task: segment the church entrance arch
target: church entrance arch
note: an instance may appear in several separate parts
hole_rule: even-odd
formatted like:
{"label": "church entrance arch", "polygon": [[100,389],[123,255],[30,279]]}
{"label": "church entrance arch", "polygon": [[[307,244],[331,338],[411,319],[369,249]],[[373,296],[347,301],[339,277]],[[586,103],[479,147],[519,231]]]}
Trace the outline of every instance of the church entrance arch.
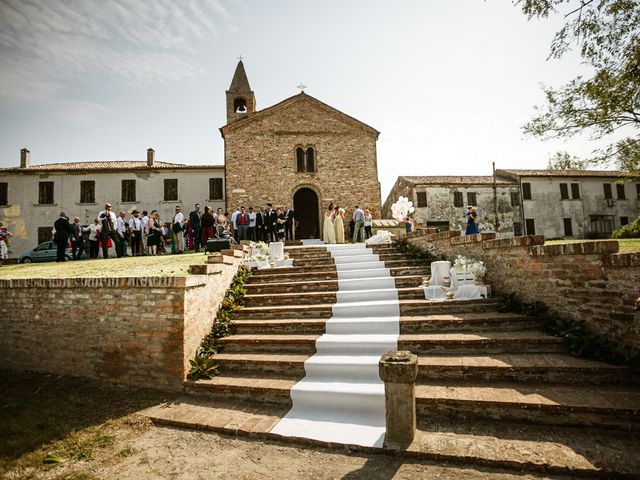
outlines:
{"label": "church entrance arch", "polygon": [[299,222],[296,232],[296,239],[309,239],[313,238],[320,239],[319,210],[319,202],[317,193],[312,189],[304,186],[295,192],[293,198],[293,209],[295,213],[295,219]]}

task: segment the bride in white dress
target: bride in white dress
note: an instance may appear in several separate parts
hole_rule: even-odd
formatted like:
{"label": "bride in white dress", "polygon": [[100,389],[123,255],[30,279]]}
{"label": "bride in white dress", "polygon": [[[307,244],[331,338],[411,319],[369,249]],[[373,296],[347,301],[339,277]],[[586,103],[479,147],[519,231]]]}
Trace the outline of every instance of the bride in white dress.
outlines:
{"label": "bride in white dress", "polygon": [[335,244],[336,240],[334,222],[334,213],[333,204],[330,204],[324,215],[323,236],[323,242],[326,244]]}

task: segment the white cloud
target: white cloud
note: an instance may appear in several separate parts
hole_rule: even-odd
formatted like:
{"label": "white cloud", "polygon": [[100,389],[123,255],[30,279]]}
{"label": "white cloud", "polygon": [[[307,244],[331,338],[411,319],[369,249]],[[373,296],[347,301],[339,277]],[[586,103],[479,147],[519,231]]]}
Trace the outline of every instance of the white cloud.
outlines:
{"label": "white cloud", "polygon": [[172,0],[155,0],[151,2],[132,0],[89,1],[80,0],[0,0],[0,101],[22,101],[50,96],[55,90],[69,84],[79,77],[98,75],[133,86],[181,81],[199,76],[202,71],[197,61],[198,45],[217,36],[222,28],[235,29],[230,13],[221,2],[216,0],[176,2]]}

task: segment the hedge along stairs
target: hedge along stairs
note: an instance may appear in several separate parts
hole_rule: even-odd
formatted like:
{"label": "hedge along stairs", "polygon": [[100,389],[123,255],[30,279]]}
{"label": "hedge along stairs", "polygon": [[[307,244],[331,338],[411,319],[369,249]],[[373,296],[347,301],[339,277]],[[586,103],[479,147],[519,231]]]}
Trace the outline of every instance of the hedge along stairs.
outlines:
{"label": "hedge along stairs", "polygon": [[[395,290],[397,298],[397,349],[413,351],[419,358],[419,373],[415,389],[419,431],[405,455],[462,463],[581,476],[625,477],[639,472],[640,391],[635,387],[636,376],[627,368],[572,357],[562,339],[545,334],[539,319],[519,314],[498,312],[495,300],[427,302],[419,285],[429,270],[424,261],[411,260],[391,246],[375,246],[364,251],[376,255],[382,264],[368,266],[388,273],[388,279],[367,285],[366,289]],[[351,280],[340,276],[340,261],[322,246],[286,247],[295,267],[254,272],[245,287],[244,307],[234,314],[233,335],[219,339],[220,352],[213,356],[221,374],[208,380],[185,381],[185,395],[175,402],[148,411],[149,416],[160,423],[320,445],[346,443],[355,449],[377,448],[345,436],[343,441],[293,432],[278,427],[297,404],[296,385],[313,382],[324,373],[315,371],[324,349],[322,337],[330,336],[337,306],[344,300],[342,285]],[[340,366],[327,359],[324,364],[340,374]],[[374,321],[357,326],[375,333]],[[340,404],[340,398],[333,396],[328,409]],[[345,402],[343,411],[349,412],[354,403]]]}

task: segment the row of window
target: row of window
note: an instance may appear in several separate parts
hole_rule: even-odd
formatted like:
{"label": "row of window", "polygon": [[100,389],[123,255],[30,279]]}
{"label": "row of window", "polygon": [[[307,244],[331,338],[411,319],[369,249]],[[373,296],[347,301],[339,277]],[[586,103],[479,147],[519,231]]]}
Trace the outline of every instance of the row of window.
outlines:
{"label": "row of window", "polygon": [[[615,230],[614,224],[614,216],[610,215],[590,215],[590,232],[598,234],[609,235]],[[573,225],[572,218],[563,218],[564,236],[569,237],[573,236]],[[526,235],[535,235],[535,223],[534,219],[525,219],[526,229]],[[629,217],[625,216],[619,217],[620,222],[620,226],[626,226],[629,222]],[[514,232],[516,225],[514,222]]]}
{"label": "row of window", "polygon": [[[80,196],[79,203],[84,204],[94,204],[96,199],[95,192],[96,182],[92,180],[80,181]],[[121,180],[121,202],[126,203],[132,203],[137,201],[136,184],[136,179]],[[38,204],[45,205],[54,203],[54,182],[50,181],[39,182],[38,199]],[[222,178],[209,178],[209,200],[224,200],[223,183]],[[178,179],[164,179],[164,201],[178,201],[179,197],[178,192]],[[9,205],[8,192],[8,182],[0,182],[0,205]]]}
{"label": "row of window", "polygon": [[[417,208],[427,207],[427,192],[416,192]],[[453,192],[453,202],[455,207],[461,207],[465,206],[463,192]],[[477,206],[477,192],[467,192],[467,200],[466,205]],[[511,206],[520,206],[520,197],[518,192],[511,192]]]}
{"label": "row of window", "polygon": [[[580,190],[579,183],[560,183],[559,186],[561,199],[580,199]],[[527,182],[522,182],[522,194],[524,200],[532,200],[531,184]],[[613,199],[613,184],[609,183],[603,183],[604,199]],[[625,187],[624,184],[615,184],[617,199],[622,200],[626,199]],[[637,198],[640,199],[640,183],[636,184]]]}

